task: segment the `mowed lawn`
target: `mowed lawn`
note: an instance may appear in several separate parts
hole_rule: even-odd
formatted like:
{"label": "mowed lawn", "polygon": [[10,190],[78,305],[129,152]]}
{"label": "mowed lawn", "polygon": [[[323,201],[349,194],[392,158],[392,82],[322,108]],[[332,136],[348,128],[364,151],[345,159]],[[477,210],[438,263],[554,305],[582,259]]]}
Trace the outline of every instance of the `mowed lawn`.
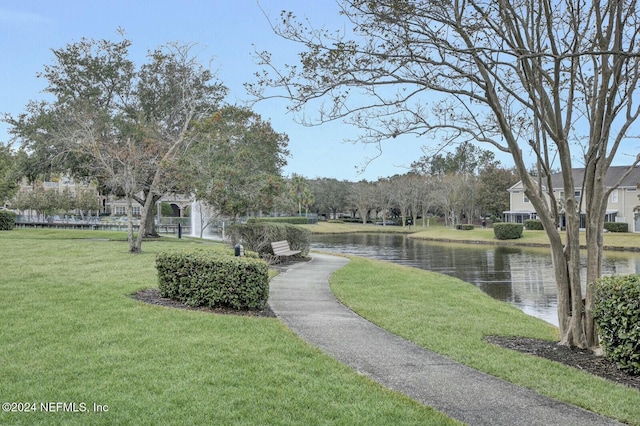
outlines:
{"label": "mowed lawn", "polygon": [[433,351],[479,370],[543,394],[634,425],[640,425],[640,391],[599,378],[575,368],[534,356],[502,348],[484,341],[486,335],[517,336],[554,341],[560,340],[557,328],[539,319],[529,316],[509,304],[493,299],[474,286],[452,277],[381,261],[352,257],[349,264],[333,274],[330,281],[333,292],[343,303],[362,316],[381,327]]}
{"label": "mowed lawn", "polygon": [[[157,425],[211,424],[330,425],[455,424],[450,419],[401,395],[387,390],[338,363],[301,340],[274,318],[227,316],[147,305],[129,297],[138,290],[156,286],[155,255],[161,251],[188,248],[204,243],[168,238],[143,243],[143,254],[130,255],[122,233],[79,231],[15,230],[0,233],[0,400],[3,404],[0,424],[29,425],[37,424],[84,425],[114,424]],[[229,249],[216,244],[208,244],[211,250]]]}

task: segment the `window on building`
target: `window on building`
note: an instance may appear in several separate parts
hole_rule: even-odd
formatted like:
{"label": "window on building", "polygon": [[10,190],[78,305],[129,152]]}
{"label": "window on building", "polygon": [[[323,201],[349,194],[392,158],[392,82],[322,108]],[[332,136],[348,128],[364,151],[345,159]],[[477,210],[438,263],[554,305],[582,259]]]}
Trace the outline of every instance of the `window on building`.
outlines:
{"label": "window on building", "polygon": [[618,203],[618,190],[616,189],[615,191],[614,189],[610,195],[610,203]]}
{"label": "window on building", "polygon": [[523,202],[526,203],[530,203],[530,201],[526,195],[524,193],[523,196]]}

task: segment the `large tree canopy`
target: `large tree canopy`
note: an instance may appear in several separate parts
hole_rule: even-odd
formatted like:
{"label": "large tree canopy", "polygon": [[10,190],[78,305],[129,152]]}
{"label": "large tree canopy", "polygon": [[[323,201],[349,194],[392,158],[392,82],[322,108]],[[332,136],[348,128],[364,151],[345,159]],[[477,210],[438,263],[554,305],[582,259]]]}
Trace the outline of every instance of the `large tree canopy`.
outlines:
{"label": "large tree canopy", "polygon": [[235,106],[227,106],[194,124],[194,130],[198,135],[187,156],[183,157],[182,174],[189,177],[185,181],[198,200],[204,201],[220,214],[235,218],[239,215],[271,209],[275,198],[282,190],[283,184],[281,173],[289,153],[287,149],[288,138],[285,134],[277,133],[268,122],[252,111]]}
{"label": "large tree canopy", "polygon": [[[601,274],[602,230],[610,188],[604,188],[604,176],[624,141],[628,139],[640,111],[636,91],[640,74],[638,38],[640,27],[640,11],[636,0],[599,1],[575,0],[451,0],[447,1],[341,0],[342,12],[349,25],[342,31],[315,29],[310,23],[298,20],[293,13],[284,11],[274,29],[278,34],[303,46],[299,64],[280,66],[268,52],[257,53],[263,69],[256,84],[248,86],[259,99],[278,96],[290,99],[293,111],[318,111],[318,122],[344,118],[363,129],[362,142],[377,142],[404,134],[440,136],[443,143],[479,141],[511,155],[527,194],[544,225],[551,244],[559,299],[558,314],[563,343],[582,347],[598,345],[591,313],[591,293],[587,290],[585,307],[580,275],[580,201],[587,216],[588,262],[587,279],[590,283]],[[523,152],[533,152],[539,164],[541,180],[555,167],[563,171],[563,212],[559,212],[549,185],[529,177]],[[586,170],[584,182],[575,182],[571,172],[577,160]],[[559,213],[566,216],[567,235],[564,243],[556,227]],[[575,187],[585,187],[580,200],[575,197]],[[264,90],[276,87],[284,91]]]}
{"label": "large tree canopy", "polygon": [[14,195],[17,189],[17,173],[16,156],[12,151],[10,146],[0,143],[0,207],[4,206],[5,202]]}
{"label": "large tree canopy", "polygon": [[[126,197],[129,208],[129,239],[131,252],[138,252],[156,201],[173,188],[175,181],[168,172],[173,170],[176,161],[197,136],[191,127],[194,121],[209,115],[218,108],[227,92],[226,88],[216,81],[213,73],[193,56],[189,45],[169,44],[148,53],[148,62],[138,67],[129,57],[130,40],[124,39],[119,42],[83,39],[54,51],[55,61],[39,75],[49,83],[45,91],[53,97],[52,101],[31,102],[24,113],[16,117],[4,117],[12,126],[11,133],[22,142],[23,149],[36,159],[39,173],[54,169],[97,178],[101,186]],[[143,205],[138,236],[134,238],[131,205],[135,198]]]}

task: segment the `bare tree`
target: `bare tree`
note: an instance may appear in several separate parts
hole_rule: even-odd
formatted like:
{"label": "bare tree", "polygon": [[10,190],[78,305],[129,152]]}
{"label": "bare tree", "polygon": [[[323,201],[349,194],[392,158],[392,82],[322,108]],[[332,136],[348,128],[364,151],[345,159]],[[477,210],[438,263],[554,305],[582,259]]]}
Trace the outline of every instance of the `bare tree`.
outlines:
{"label": "bare tree", "polygon": [[403,175],[397,175],[391,178],[390,177],[391,191],[391,200],[400,213],[402,224],[403,227],[407,225],[407,219],[409,215],[412,215],[415,224],[417,212],[419,208],[420,198],[419,177],[414,174],[410,173]]}
{"label": "bare tree", "polygon": [[430,223],[427,217],[431,213],[431,209],[435,207],[436,205],[437,194],[435,180],[436,182],[437,177],[427,176],[422,176],[423,181],[421,197],[420,206],[422,217],[422,226],[429,226]]}
{"label": "bare tree", "polygon": [[349,195],[350,203],[354,212],[357,211],[358,214],[363,224],[366,224],[369,217],[370,211],[374,208],[375,202],[375,184],[365,180],[353,183],[351,186]]}
{"label": "bare tree", "polygon": [[445,225],[453,227],[461,223],[463,214],[467,215],[470,203],[469,199],[473,197],[473,191],[469,181],[474,176],[450,174],[438,177],[437,191],[437,204],[445,214]]}
{"label": "bare tree", "polygon": [[[316,30],[307,22],[300,22],[292,13],[284,12],[275,31],[283,37],[305,46],[300,66],[278,67],[269,53],[257,53],[264,68],[257,84],[249,87],[258,98],[281,96],[291,100],[293,111],[317,109],[319,122],[344,118],[363,129],[361,141],[374,143],[403,134],[440,135],[444,142],[480,141],[511,155],[527,195],[537,211],[550,241],[557,286],[561,343],[583,347],[598,345],[591,313],[592,303],[591,292],[587,290],[585,307],[580,275],[579,204],[573,189],[584,186],[583,202],[587,213],[587,282],[595,281],[601,271],[603,221],[609,189],[604,188],[605,175],[638,116],[640,104],[635,97],[640,73],[637,41],[640,29],[640,11],[636,0],[593,1],[583,0],[464,0],[436,1],[342,0],[342,13],[351,26],[344,31]],[[551,187],[528,176],[523,150],[533,150],[539,162],[543,179],[556,166],[562,171],[567,232],[564,244],[556,227],[557,213],[546,203]],[[584,182],[575,182],[572,173],[577,156],[586,168]],[[284,92],[264,92],[267,87],[286,88]]]}
{"label": "bare tree", "polygon": [[390,178],[380,178],[375,184],[375,192],[376,204],[381,214],[382,221],[382,225],[385,226],[387,225],[387,218],[393,205],[394,191],[394,186]]}

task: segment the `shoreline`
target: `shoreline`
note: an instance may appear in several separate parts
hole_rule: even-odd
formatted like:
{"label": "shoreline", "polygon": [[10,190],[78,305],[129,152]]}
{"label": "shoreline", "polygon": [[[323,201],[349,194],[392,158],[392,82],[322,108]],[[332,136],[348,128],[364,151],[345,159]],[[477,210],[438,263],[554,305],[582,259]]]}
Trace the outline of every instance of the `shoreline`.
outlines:
{"label": "shoreline", "polygon": [[[406,234],[407,238],[438,242],[453,243],[480,245],[505,246],[520,247],[550,248],[550,244],[538,243],[514,242],[516,241],[502,240],[491,241],[485,240],[475,240],[440,238],[418,236],[419,232],[412,234]],[[617,251],[640,252],[640,247],[614,246],[603,245],[603,251]],[[586,250],[587,246],[582,244],[581,244],[579,249]]]}
{"label": "shoreline", "polygon": [[[407,238],[446,243],[516,247],[550,248],[545,231],[525,230],[522,238],[515,240],[499,240],[495,239],[492,228],[476,228],[472,230],[462,230],[454,229],[440,225],[403,227],[395,226],[380,226],[356,224],[320,222],[314,225],[301,225],[315,235],[324,235],[350,233],[377,233],[399,234],[407,236]],[[614,233],[608,232],[603,235],[603,250],[621,252],[640,252],[640,233]],[[587,249],[584,233],[581,233],[580,250]]]}

